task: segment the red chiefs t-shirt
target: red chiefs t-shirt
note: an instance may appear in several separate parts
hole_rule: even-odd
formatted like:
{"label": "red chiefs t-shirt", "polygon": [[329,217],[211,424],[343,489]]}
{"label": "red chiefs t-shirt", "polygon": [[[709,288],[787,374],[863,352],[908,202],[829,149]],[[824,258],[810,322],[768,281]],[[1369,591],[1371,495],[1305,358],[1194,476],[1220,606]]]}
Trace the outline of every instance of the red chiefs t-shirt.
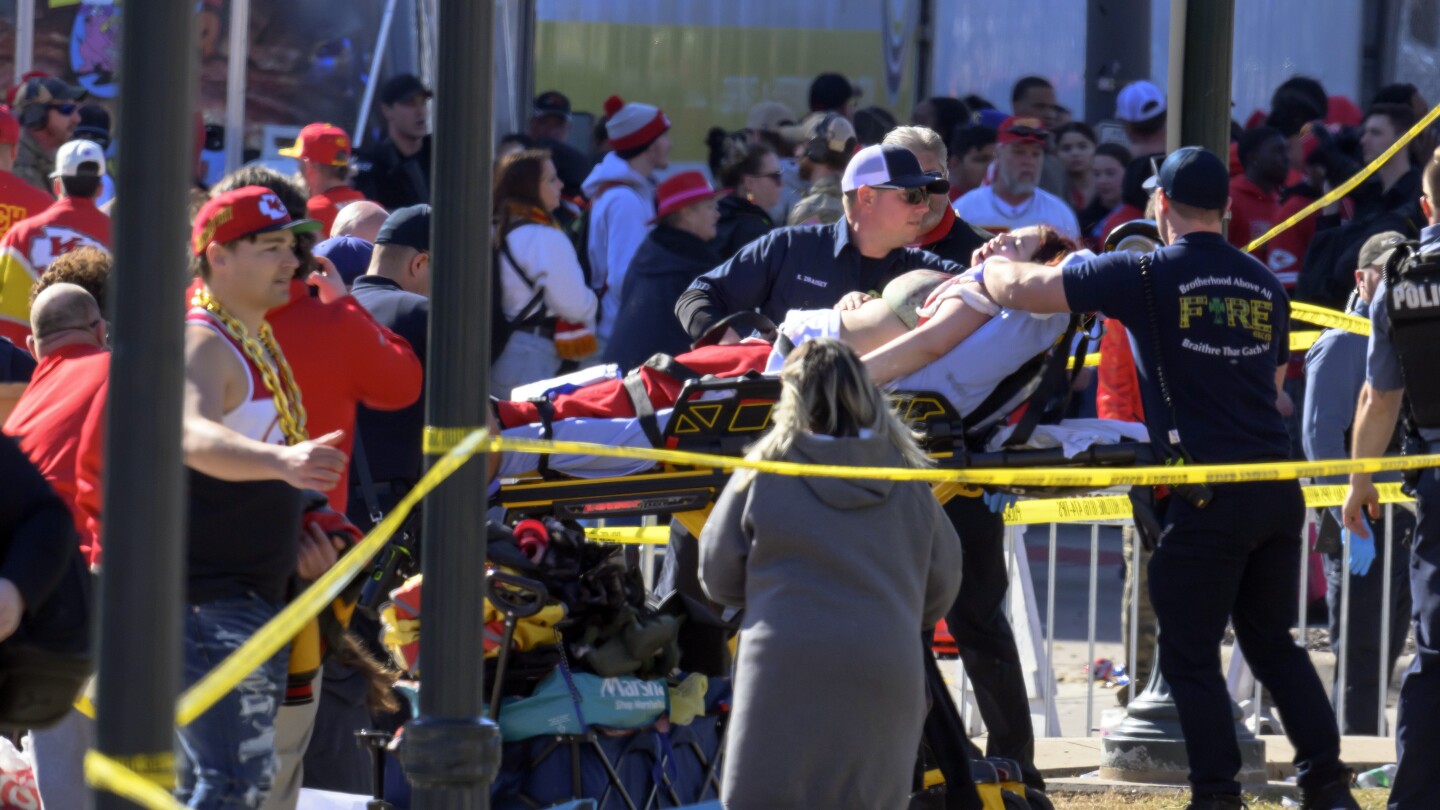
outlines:
{"label": "red chiefs t-shirt", "polygon": [[71,345],[60,348],[40,362],[28,386],[3,426],[3,432],[17,439],[21,448],[71,510],[82,550],[89,562],[94,562],[99,552],[98,543],[87,528],[87,522],[78,502],[78,464],[82,433],[88,420],[103,419],[104,399],[103,390],[108,379],[110,355],[107,350],[91,345]]}
{"label": "red chiefs t-shirt", "polygon": [[[1233,178],[1230,183],[1231,219],[1227,236],[1229,242],[1241,251],[1255,239],[1265,234],[1279,221],[1277,217],[1279,208],[1277,192],[1263,190],[1245,175],[1241,174]],[[1268,266],[1269,243],[1258,248],[1252,255]]]}
{"label": "red chiefs t-shirt", "polygon": [[98,209],[92,199],[66,197],[55,202],[39,214],[17,223],[0,242],[0,333],[20,346],[30,333],[29,316],[29,298],[32,285],[56,257],[83,246],[91,246],[108,250],[110,243],[110,218]]}
{"label": "red chiefs t-shirt", "polygon": [[54,203],[54,198],[40,189],[7,171],[0,171],[0,240],[19,222],[39,214]]}
{"label": "red chiefs t-shirt", "polygon": [[330,237],[333,224],[340,210],[349,203],[365,199],[363,194],[348,186],[339,186],[311,196],[307,202],[307,214],[309,218],[317,220],[322,224],[322,239]]}

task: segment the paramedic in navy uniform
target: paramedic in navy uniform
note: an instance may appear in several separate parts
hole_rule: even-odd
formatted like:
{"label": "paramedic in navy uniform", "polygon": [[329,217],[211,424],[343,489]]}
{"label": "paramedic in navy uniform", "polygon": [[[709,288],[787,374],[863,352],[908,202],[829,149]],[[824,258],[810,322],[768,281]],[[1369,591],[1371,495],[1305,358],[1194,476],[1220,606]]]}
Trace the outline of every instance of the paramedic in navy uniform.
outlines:
{"label": "paramedic in navy uniform", "polygon": [[[1136,338],[1137,361],[1151,441],[1157,445],[1178,433],[1178,443],[1167,454],[1189,453],[1193,462],[1212,465],[1286,460],[1290,442],[1276,401],[1288,358],[1288,301],[1283,287],[1263,264],[1227,244],[1221,220],[1229,204],[1227,167],[1216,155],[1196,146],[1173,152],[1161,167],[1156,194],[1157,221],[1165,246],[1147,257],[1116,251],[1064,269],[991,257],[974,271],[969,293],[987,296],[1002,307],[1036,312],[1101,311],[1126,323]],[[1149,565],[1150,595],[1159,621],[1160,667],[1175,696],[1189,760],[1193,810],[1243,807],[1237,775],[1242,763],[1218,652],[1228,619],[1248,663],[1273,695],[1294,748],[1304,809],[1358,808],[1348,789],[1350,773],[1341,762],[1336,720],[1321,683],[1306,654],[1288,634],[1294,619],[1304,502],[1297,481],[1212,485],[1208,500],[1181,491],[1171,495],[1162,515],[1159,545]],[[1170,387],[1176,431],[1161,383]],[[1150,294],[1142,277],[1142,263],[1149,263]]]}
{"label": "paramedic in navy uniform", "polygon": [[[1440,334],[1440,279],[1436,279],[1434,266],[1419,265],[1416,273],[1403,272],[1394,288],[1388,278],[1380,282],[1372,298],[1370,314],[1372,324],[1365,384],[1361,391],[1351,441],[1353,458],[1373,458],[1384,455],[1407,391],[1425,454],[1440,451],[1440,388],[1436,372],[1436,336]],[[1399,766],[1389,799],[1390,810],[1415,810],[1434,807],[1440,792],[1440,648],[1434,627],[1440,615],[1440,525],[1433,510],[1440,496],[1440,468],[1422,469],[1415,485],[1418,518],[1411,550],[1410,581],[1417,652],[1401,686],[1396,733]],[[1440,253],[1440,161],[1433,157],[1424,170],[1421,205],[1429,224],[1421,231],[1420,254]],[[1380,516],[1378,495],[1370,474],[1353,474],[1343,511],[1345,526],[1360,538],[1371,536],[1361,516],[1362,508],[1374,519]]]}

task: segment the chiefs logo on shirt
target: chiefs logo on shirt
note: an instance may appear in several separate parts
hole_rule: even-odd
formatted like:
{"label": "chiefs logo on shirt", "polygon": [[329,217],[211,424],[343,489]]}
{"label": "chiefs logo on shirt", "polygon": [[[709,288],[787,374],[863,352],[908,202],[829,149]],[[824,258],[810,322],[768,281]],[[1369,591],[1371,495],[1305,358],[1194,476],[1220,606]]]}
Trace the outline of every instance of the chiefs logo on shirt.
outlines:
{"label": "chiefs logo on shirt", "polygon": [[105,245],[90,237],[76,230],[61,226],[46,226],[32,238],[26,256],[32,269],[47,267],[55,258],[81,247],[93,247],[105,249]]}

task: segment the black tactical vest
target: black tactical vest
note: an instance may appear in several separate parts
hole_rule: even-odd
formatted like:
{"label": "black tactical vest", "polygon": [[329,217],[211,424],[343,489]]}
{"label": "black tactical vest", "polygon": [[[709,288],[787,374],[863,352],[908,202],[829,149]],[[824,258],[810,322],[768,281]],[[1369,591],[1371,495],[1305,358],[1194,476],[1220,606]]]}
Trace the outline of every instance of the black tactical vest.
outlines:
{"label": "black tactical vest", "polygon": [[1390,334],[1398,355],[1407,394],[1411,403],[1417,428],[1440,428],[1440,253],[1419,254],[1401,247],[1385,266]]}

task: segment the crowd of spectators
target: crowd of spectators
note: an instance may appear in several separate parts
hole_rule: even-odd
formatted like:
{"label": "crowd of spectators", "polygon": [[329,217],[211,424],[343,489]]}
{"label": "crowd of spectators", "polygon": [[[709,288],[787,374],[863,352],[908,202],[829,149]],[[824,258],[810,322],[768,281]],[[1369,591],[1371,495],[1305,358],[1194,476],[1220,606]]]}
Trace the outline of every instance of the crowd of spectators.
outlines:
{"label": "crowd of spectators", "polygon": [[[852,156],[867,145],[909,150],[921,171],[946,177],[949,187],[921,195],[928,207],[908,244],[966,266],[971,249],[992,235],[1040,224],[1099,252],[1116,226],[1145,216],[1149,181],[1166,151],[1167,98],[1155,84],[1140,79],[1121,89],[1111,121],[1084,122],[1058,104],[1053,83],[1034,75],[1016,81],[1007,112],[979,97],[931,97],[915,105],[907,128],[881,107],[855,108],[860,93],[846,77],[830,72],[814,79],[803,115],[772,99],[756,104],[739,131],[673,132],[665,111],[646,103],[608,98],[591,151],[571,141],[571,101],[557,90],[536,97],[529,131],[502,138],[495,166],[491,393],[501,398],[529,383],[602,361],[630,369],[657,353],[680,354],[710,322],[679,322],[675,307],[698,277],[728,262],[761,262],[784,241],[776,228],[840,229],[857,189],[841,186]],[[385,81],[378,94],[386,137],[361,155],[343,129],[320,121],[305,127],[284,154],[298,160],[298,177],[247,167],[194,194],[204,229],[203,201],[253,199],[279,222],[316,221],[316,235],[297,228],[282,303],[266,315],[309,412],[311,434],[349,461],[324,481],[330,504],[364,529],[419,479],[430,276],[430,89],[416,77],[402,74]],[[85,91],[47,75],[25,77],[0,112],[0,369],[14,382],[35,381],[5,426],[70,506],[85,559],[96,564],[104,546],[99,493],[107,346],[103,312],[110,240],[108,207],[126,203],[107,175],[108,117],[84,105]],[[1363,109],[1303,76],[1277,87],[1270,108],[1233,125],[1228,240],[1242,249],[1385,153],[1428,107],[1413,85],[1386,86]],[[1369,254],[1361,248],[1378,233],[1413,239],[1421,228],[1421,169],[1434,143],[1428,134],[1393,155],[1354,191],[1254,251],[1296,299],[1344,309]],[[275,743],[283,764],[265,807],[284,807],[301,784],[365,793],[369,783],[365,760],[336,754],[301,773],[306,751],[338,750],[335,711],[365,714],[366,679],[377,673],[352,660],[290,686],[325,695],[318,711],[294,717],[279,709]],[[1126,333],[1112,320],[1102,340],[1098,379],[1081,378],[1080,411],[1135,421],[1143,418]],[[41,751],[41,787],[57,797],[83,783],[70,744]],[[708,148],[708,171],[670,170],[671,145],[680,140]],[[1287,388],[1290,401],[1304,399],[1304,362],[1296,359]],[[177,281],[176,294],[203,298],[204,284]],[[203,257],[216,237],[213,229],[192,247]],[[62,725],[71,742],[89,731]],[[1297,417],[1291,443],[1301,446]]]}

